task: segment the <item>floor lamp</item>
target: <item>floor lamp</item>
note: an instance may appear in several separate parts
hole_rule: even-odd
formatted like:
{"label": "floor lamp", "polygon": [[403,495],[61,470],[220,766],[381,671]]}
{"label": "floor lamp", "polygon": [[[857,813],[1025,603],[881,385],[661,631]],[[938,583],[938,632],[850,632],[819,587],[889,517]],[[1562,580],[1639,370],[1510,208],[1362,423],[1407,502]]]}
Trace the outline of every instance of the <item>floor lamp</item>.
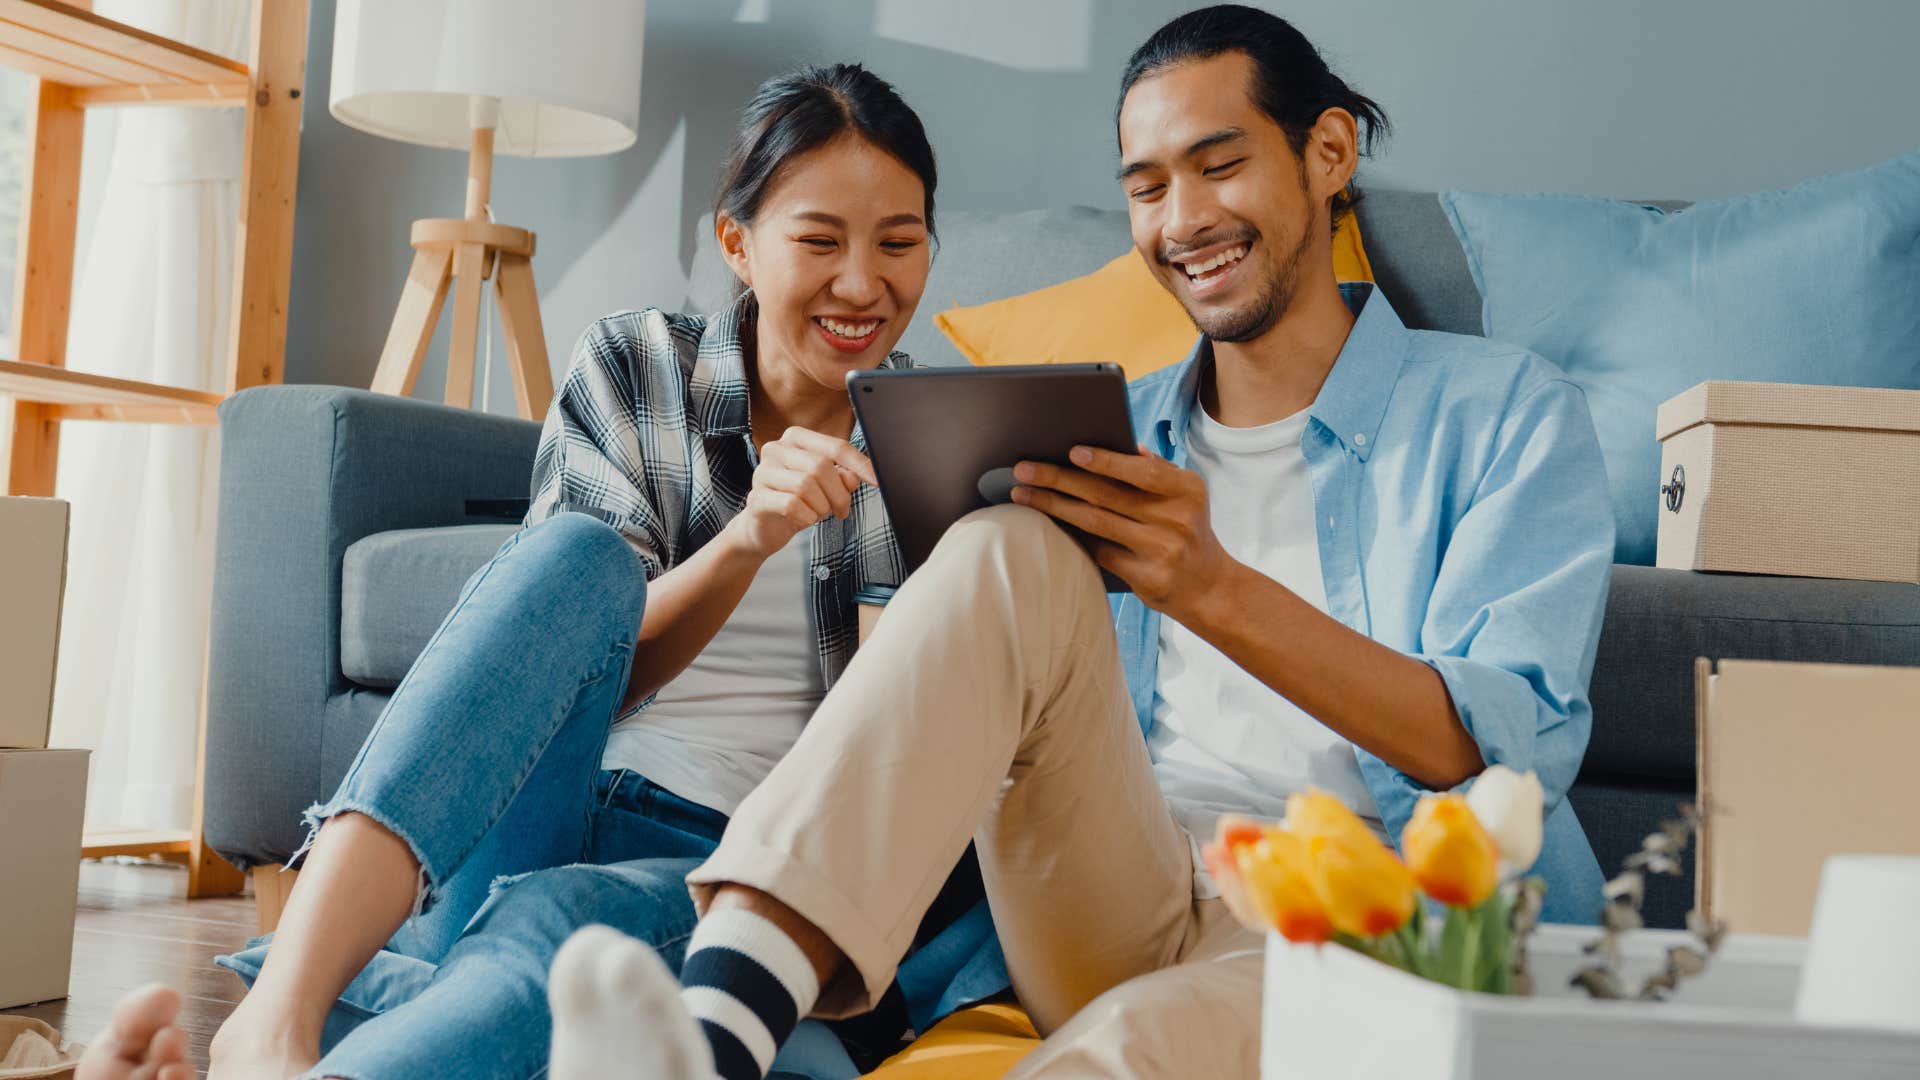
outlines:
{"label": "floor lamp", "polygon": [[493,223],[489,207],[493,158],[497,154],[538,157],[595,155],[620,151],[636,141],[645,0],[340,0],[336,14],[329,112],[347,125],[388,138],[469,152],[464,217],[417,219],[410,230],[414,257],[370,388],[402,396],[411,394],[449,290],[454,297],[444,401],[471,408],[482,289],[492,279],[518,411],[522,417],[541,419],[552,397],[552,383],[531,266],[536,237],[527,229]]}

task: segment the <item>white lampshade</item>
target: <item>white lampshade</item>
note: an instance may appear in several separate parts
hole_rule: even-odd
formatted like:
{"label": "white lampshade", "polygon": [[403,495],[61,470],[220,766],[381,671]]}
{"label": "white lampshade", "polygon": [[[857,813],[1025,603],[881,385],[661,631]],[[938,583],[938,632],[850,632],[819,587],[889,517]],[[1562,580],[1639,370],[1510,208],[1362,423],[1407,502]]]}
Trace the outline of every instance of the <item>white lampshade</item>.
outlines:
{"label": "white lampshade", "polygon": [[634,143],[637,134],[645,0],[339,0],[336,16],[329,110],[339,121],[368,132],[413,143],[464,150],[469,147],[475,115],[486,115],[486,102],[498,102],[494,152],[520,156],[578,156],[616,152]]}

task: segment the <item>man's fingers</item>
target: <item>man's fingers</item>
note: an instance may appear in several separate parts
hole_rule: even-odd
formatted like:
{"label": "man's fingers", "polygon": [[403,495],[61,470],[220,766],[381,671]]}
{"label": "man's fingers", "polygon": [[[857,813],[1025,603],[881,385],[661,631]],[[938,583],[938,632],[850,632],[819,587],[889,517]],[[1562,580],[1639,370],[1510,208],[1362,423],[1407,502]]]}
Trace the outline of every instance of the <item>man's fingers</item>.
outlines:
{"label": "man's fingers", "polygon": [[1181,469],[1140,447],[1141,453],[1117,453],[1097,447],[1075,446],[1068,455],[1074,464],[1089,472],[1116,480],[1143,491],[1163,495],[1182,494]]}
{"label": "man's fingers", "polygon": [[1083,501],[1122,512],[1137,518],[1143,509],[1140,505],[1140,491],[1127,485],[1072,467],[1064,467],[1038,462],[1023,462],[1016,466],[1015,481],[1025,485],[1056,490]]}
{"label": "man's fingers", "polygon": [[1015,486],[1012,495],[1014,502],[1032,507],[1095,536],[1126,547],[1139,538],[1142,527],[1134,520],[1104,508],[1046,488]]}

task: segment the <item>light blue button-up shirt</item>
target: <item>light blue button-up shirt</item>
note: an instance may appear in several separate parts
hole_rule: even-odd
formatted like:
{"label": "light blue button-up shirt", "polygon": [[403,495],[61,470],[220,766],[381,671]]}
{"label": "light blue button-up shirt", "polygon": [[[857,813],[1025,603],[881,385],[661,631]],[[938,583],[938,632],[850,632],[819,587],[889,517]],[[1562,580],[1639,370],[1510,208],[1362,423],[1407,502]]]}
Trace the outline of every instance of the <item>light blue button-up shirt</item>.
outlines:
{"label": "light blue button-up shirt", "polygon": [[[1610,577],[1614,532],[1602,457],[1582,391],[1549,362],[1522,349],[1472,337],[1410,330],[1371,284],[1340,286],[1357,320],[1313,405],[1301,445],[1310,479],[1328,614],[1360,633],[1435,667],[1486,763],[1537,772],[1547,795],[1544,846],[1533,871],[1548,881],[1544,917],[1559,922],[1593,922],[1600,912],[1602,875],[1567,795],[1586,751],[1593,717],[1587,695]],[[1130,398],[1137,439],[1177,465],[1187,464],[1187,428],[1212,343],[1202,337],[1185,362],[1133,382]],[[1129,593],[1113,598],[1118,637],[1134,706],[1144,733],[1153,725],[1161,616]],[[1425,787],[1364,749],[1356,748],[1362,775],[1395,842]]]}

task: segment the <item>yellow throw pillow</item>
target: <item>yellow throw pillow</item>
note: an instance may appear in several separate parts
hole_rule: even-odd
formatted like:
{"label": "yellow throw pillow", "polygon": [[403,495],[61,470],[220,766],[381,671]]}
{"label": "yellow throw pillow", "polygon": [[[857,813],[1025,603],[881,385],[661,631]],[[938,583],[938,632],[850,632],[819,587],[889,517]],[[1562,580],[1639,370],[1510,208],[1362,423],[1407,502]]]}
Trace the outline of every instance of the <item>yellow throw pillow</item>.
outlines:
{"label": "yellow throw pillow", "polygon": [[936,1023],[929,1031],[867,1075],[868,1080],[998,1080],[1041,1043],[1039,1037],[1025,1011],[1012,1003],[991,1003],[965,1008]]}
{"label": "yellow throw pillow", "polygon": [[[971,307],[958,307],[935,314],[934,321],[967,359],[977,365],[1117,362],[1130,380],[1185,359],[1198,333],[1178,301],[1162,286],[1137,250],[1130,250],[1093,273],[1029,293]],[[1356,221],[1350,215],[1334,235],[1333,260],[1336,277],[1342,282],[1374,280]]]}

